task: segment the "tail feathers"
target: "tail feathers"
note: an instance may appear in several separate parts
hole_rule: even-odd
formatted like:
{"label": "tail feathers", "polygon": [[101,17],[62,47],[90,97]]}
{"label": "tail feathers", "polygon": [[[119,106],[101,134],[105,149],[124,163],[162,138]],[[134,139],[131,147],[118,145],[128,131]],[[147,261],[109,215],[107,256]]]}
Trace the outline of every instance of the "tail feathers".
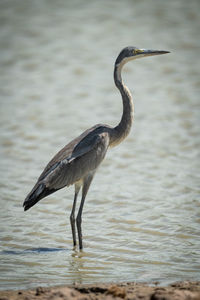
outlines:
{"label": "tail feathers", "polygon": [[38,201],[52,193],[53,193],[57,190],[55,189],[49,189],[45,187],[44,183],[41,183],[37,185],[33,189],[28,195],[25,200],[23,204],[24,210],[25,211],[27,210],[36,204]]}

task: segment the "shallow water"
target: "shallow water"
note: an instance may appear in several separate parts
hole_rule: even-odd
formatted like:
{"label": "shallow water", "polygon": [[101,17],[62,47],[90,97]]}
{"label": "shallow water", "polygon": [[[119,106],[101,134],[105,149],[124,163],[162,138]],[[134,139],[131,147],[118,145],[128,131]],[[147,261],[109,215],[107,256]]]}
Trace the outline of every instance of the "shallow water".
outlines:
{"label": "shallow water", "polygon": [[[178,280],[200,279],[200,263],[199,160],[199,49],[200,43],[198,38],[200,30],[199,15],[200,1],[194,1],[130,1],[54,1],[16,1],[12,0],[0,2],[0,57],[1,149],[1,172],[0,193],[1,197],[0,258],[0,289],[8,289],[61,284],[119,281],[158,281],[163,284]],[[85,203],[83,219],[84,252],[73,251],[69,219],[74,191],[72,187],[53,194],[25,213],[22,208],[23,200],[34,184],[44,166],[59,149],[85,129],[97,123],[115,124],[119,121],[122,107],[120,96],[113,83],[113,63],[119,51],[126,45],[169,50],[172,54],[130,62],[124,70],[123,77],[134,95],[135,111],[135,122],[129,137],[119,146],[109,151],[92,184]]]}

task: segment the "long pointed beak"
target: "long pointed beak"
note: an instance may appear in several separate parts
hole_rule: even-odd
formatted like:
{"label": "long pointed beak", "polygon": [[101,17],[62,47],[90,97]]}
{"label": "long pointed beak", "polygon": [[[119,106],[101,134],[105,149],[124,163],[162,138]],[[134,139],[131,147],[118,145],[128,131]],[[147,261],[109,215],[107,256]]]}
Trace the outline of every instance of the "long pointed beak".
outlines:
{"label": "long pointed beak", "polygon": [[140,49],[138,52],[138,56],[140,55],[144,57],[145,56],[149,56],[158,55],[170,53],[169,51],[159,50],[152,50]]}

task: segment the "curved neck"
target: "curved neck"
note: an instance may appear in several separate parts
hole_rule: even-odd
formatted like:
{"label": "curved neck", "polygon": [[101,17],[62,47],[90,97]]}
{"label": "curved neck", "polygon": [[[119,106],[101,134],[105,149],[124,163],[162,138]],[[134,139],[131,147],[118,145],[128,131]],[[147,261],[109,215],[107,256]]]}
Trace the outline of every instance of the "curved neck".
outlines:
{"label": "curved neck", "polygon": [[114,79],[116,87],[118,88],[121,94],[123,103],[123,112],[120,123],[115,127],[113,128],[113,132],[110,145],[114,146],[120,143],[129,134],[133,121],[134,106],[131,94],[127,86],[125,86],[122,80],[121,75],[121,71],[123,66],[126,62],[127,61],[123,62],[123,60],[120,64],[115,63],[114,74]]}

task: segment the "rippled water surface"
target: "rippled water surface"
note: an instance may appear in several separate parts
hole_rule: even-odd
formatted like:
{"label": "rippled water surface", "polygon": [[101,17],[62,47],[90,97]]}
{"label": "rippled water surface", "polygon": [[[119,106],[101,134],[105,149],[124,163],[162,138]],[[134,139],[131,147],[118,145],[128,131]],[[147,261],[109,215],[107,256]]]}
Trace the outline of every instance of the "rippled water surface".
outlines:
{"label": "rippled water surface", "polygon": [[[0,99],[1,109],[0,122],[1,144],[0,152],[1,166],[0,195],[1,200],[0,221],[0,285],[1,289],[25,288],[43,285],[120,281],[158,281],[165,283],[177,280],[200,279],[199,235],[200,231],[199,178],[199,102],[200,87],[199,70],[199,34],[200,30],[199,15],[200,4],[199,0],[165,1],[105,1],[86,1],[2,0],[0,4]],[[134,126],[128,138],[122,144],[108,152],[106,159],[98,170],[87,197],[83,217],[84,252],[73,251],[69,219],[74,191],[73,187],[62,190],[44,199],[30,210],[25,213],[22,208],[23,200],[32,187],[43,168],[59,149],[85,129],[97,123],[116,124],[120,119],[122,108],[120,96],[114,85],[112,76],[114,61],[120,49],[128,45],[172,51],[168,55],[143,59],[131,62],[124,68],[123,79],[134,94],[135,112]]]}

